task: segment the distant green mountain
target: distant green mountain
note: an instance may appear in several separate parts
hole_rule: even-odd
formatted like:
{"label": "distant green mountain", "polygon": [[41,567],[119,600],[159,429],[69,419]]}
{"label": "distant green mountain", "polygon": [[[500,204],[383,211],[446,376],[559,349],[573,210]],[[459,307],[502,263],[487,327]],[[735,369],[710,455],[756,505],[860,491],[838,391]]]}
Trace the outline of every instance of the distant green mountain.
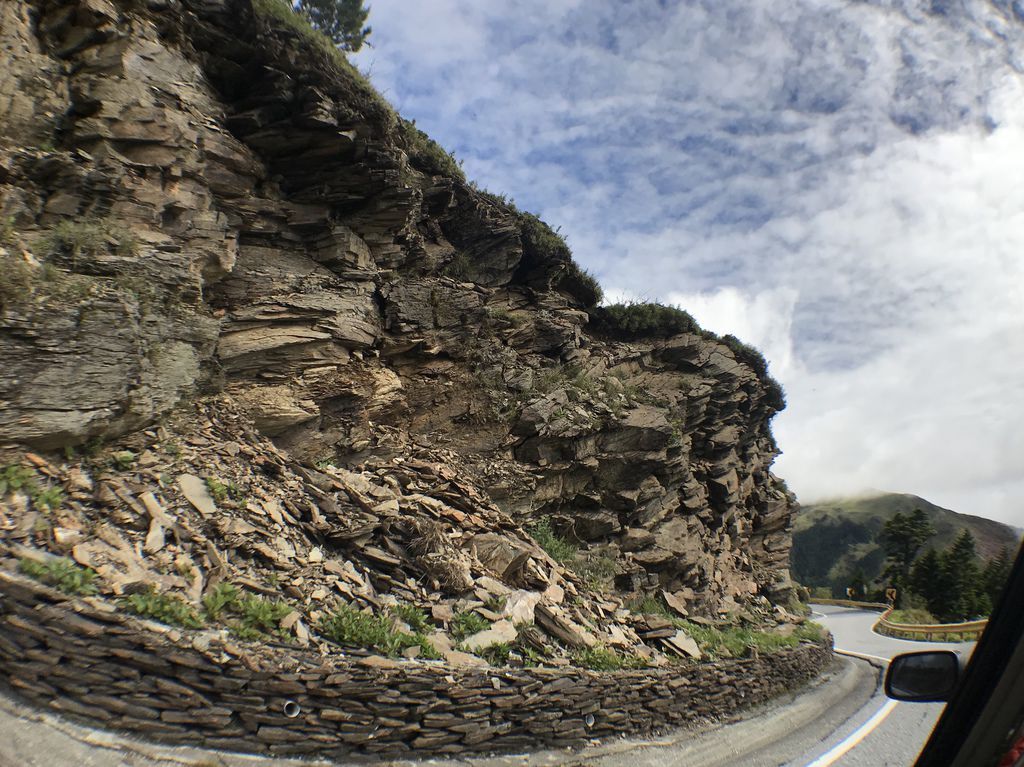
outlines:
{"label": "distant green mountain", "polygon": [[936,530],[936,535],[925,545],[940,550],[950,545],[962,528],[968,528],[974,536],[978,553],[983,560],[996,556],[1004,545],[1014,555],[1020,540],[1020,532],[1002,523],[945,509],[917,496],[905,494],[883,493],[870,497],[831,500],[802,506],[795,519],[791,555],[791,568],[794,579],[808,587],[831,587],[835,596],[842,596],[854,573],[861,568],[868,583],[878,578],[883,570],[885,554],[874,541],[885,522],[899,512],[908,514],[919,508],[925,511]]}

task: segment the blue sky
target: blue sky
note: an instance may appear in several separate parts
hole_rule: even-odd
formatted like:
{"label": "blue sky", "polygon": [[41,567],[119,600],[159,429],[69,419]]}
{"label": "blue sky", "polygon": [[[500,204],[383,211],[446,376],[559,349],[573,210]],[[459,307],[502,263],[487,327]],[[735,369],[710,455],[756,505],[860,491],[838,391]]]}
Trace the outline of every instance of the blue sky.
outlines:
{"label": "blue sky", "polygon": [[791,404],[774,422],[783,453],[775,467],[805,501],[876,488],[917,494],[957,510],[1024,525],[1024,182],[1024,4],[975,0],[902,1],[756,0],[570,0],[482,3],[471,0],[372,0],[373,46],[353,58],[394,105],[463,161],[467,176],[562,228],[579,262],[597,275],[611,297],[648,298],[680,304],[711,330],[733,333],[763,349]]}

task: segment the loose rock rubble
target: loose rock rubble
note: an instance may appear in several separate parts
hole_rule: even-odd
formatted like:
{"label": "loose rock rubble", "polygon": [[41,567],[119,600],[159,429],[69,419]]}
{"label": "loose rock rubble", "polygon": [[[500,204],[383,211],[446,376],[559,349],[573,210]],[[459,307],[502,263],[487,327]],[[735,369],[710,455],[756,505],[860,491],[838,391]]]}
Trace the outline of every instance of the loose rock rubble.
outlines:
{"label": "loose rock rubble", "polygon": [[[39,556],[40,549],[66,556],[98,573],[102,590],[114,598],[150,588],[178,595],[196,605],[221,582],[284,600],[293,607],[279,624],[287,637],[326,653],[368,654],[373,648],[353,646],[338,648],[315,629],[341,603],[376,613],[394,612],[396,629],[412,631],[398,616],[397,606],[413,606],[429,616],[430,644],[450,664],[480,664],[471,654],[501,644],[537,650],[530,663],[562,665],[573,650],[605,645],[660,665],[670,656],[701,658],[694,641],[664,616],[633,613],[622,597],[590,588],[577,574],[554,561],[529,534],[450,467],[445,451],[417,448],[402,458],[368,459],[355,470],[326,464],[304,467],[257,432],[250,419],[227,397],[200,402],[156,429],[144,431],[84,458],[56,461],[30,453],[20,459],[36,485],[63,488],[63,500],[55,511],[37,508],[28,491],[8,493],[0,507],[0,537],[14,556]],[[485,628],[464,637],[451,635],[453,619],[459,614],[474,613]],[[774,626],[764,610],[745,614],[749,622]],[[666,591],[664,599],[682,618],[687,611],[676,597]]]}

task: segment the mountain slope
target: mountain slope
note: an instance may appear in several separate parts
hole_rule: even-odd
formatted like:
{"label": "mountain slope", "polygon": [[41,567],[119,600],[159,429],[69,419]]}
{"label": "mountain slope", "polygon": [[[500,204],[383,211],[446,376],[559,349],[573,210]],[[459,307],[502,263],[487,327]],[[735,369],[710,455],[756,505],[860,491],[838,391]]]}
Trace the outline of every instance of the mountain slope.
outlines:
{"label": "mountain slope", "polygon": [[951,544],[961,529],[968,528],[975,538],[978,554],[983,560],[996,556],[1004,545],[1013,552],[1021,539],[1017,531],[1002,523],[945,509],[917,496],[906,494],[885,493],[876,496],[825,501],[802,506],[795,519],[791,560],[793,577],[807,587],[831,586],[837,594],[843,593],[852,575],[860,568],[869,582],[880,576],[884,566],[884,551],[874,542],[883,525],[897,513],[909,514],[916,509],[925,510],[937,533],[926,545],[942,550]]}

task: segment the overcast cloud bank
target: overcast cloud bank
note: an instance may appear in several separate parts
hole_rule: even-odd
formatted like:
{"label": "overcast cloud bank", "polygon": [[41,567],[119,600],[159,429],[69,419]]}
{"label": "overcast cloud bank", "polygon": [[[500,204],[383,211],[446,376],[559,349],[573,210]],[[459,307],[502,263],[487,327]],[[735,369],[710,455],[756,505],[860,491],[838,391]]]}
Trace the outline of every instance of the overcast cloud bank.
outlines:
{"label": "overcast cloud bank", "polygon": [[876,488],[917,494],[956,510],[1024,525],[1024,171],[1024,6],[1014,3],[953,0],[870,2],[710,0],[684,3],[602,0],[482,5],[471,0],[373,0],[374,47],[355,59],[398,109],[462,159],[468,176],[561,227],[580,262],[598,275],[608,294],[677,302],[713,331],[730,332],[762,349],[788,393],[789,407],[774,423],[783,454],[775,467],[804,501]]}

